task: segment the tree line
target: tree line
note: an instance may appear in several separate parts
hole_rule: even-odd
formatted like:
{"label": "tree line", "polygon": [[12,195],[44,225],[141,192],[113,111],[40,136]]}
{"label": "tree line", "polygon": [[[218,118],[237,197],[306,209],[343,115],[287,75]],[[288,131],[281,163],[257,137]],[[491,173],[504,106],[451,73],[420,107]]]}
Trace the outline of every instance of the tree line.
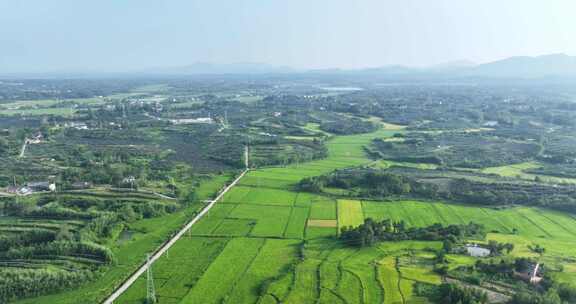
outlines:
{"label": "tree line", "polygon": [[416,240],[429,241],[440,241],[449,239],[456,241],[466,238],[477,237],[483,238],[485,235],[484,226],[471,222],[465,225],[454,225],[444,226],[438,223],[427,227],[406,227],[405,221],[400,221],[396,222],[389,219],[385,219],[381,221],[376,221],[371,218],[366,218],[363,224],[356,227],[342,227],[340,235],[340,239],[347,244],[351,246],[360,247],[371,246],[377,242],[388,241]]}
{"label": "tree line", "polygon": [[[347,196],[352,196],[371,199],[384,199],[404,196],[429,199],[440,199],[469,204],[494,205],[527,205],[536,206],[576,213],[576,186],[565,184],[556,185],[534,182],[536,183],[515,182],[492,176],[494,182],[462,177],[457,172],[438,170],[424,170],[395,167],[387,170],[359,168],[339,170],[320,176],[301,179],[297,186],[300,191],[319,193],[326,192],[330,188],[334,188],[348,190]],[[436,183],[435,178],[441,179],[443,183]]]}

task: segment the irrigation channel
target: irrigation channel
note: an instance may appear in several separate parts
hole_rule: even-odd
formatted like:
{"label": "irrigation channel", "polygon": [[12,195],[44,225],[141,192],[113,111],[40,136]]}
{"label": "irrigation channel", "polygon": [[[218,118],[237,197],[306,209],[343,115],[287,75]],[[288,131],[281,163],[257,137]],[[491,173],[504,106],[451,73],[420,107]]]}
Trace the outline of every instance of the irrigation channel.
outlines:
{"label": "irrigation channel", "polygon": [[115,290],[111,295],[102,302],[104,304],[111,304],[121,296],[142,274],[146,272],[151,265],[164,254],[197,222],[206,214],[207,214],[212,207],[231,189],[236,185],[249,170],[248,153],[248,149],[246,146],[245,153],[245,159],[246,169],[231,183],[219,192],[220,193],[189,222],[173,236],[165,242],[151,255],[149,259],[145,262],[118,287]]}

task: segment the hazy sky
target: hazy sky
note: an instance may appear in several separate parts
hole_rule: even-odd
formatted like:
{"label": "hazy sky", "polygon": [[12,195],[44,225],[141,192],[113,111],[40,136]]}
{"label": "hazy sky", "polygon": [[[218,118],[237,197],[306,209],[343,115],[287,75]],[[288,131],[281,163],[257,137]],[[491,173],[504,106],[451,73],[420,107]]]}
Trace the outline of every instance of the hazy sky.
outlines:
{"label": "hazy sky", "polygon": [[426,65],[465,59],[477,62],[484,62],[515,55],[537,55],[551,53],[565,53],[576,56],[576,1],[570,0],[197,0],[0,0],[0,72],[60,71],[79,70],[108,71],[137,70],[151,67],[178,66],[199,62],[227,63],[259,62],[303,68],[357,67],[380,66],[391,64]]}

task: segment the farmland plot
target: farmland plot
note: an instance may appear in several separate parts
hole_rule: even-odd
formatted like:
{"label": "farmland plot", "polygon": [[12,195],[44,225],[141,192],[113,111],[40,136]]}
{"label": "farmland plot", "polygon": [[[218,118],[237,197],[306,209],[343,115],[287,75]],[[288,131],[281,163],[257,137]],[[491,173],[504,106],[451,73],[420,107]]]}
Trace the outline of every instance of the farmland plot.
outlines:
{"label": "farmland plot", "polygon": [[216,204],[210,211],[206,216],[195,225],[191,228],[190,233],[197,235],[204,235],[209,234],[216,229],[219,225],[228,215],[236,206],[232,204]]}
{"label": "farmland plot", "polygon": [[305,237],[307,240],[312,239],[331,237],[332,237],[336,236],[337,232],[337,228],[335,227],[317,227],[308,225],[306,229],[306,237]]}
{"label": "farmland plot", "polygon": [[231,203],[259,204],[264,205],[269,205],[292,206],[294,203],[296,197],[296,193],[287,191],[268,188],[262,188],[241,186],[237,186],[225,195],[224,202]]}
{"label": "farmland plot", "polygon": [[381,261],[378,270],[378,277],[384,291],[384,304],[395,304],[404,303],[404,299],[402,294],[399,288],[399,282],[400,278],[398,273],[395,268],[395,262],[394,257],[387,257]]}
{"label": "farmland plot", "polygon": [[[475,222],[484,224],[489,232],[487,239],[515,243],[514,255],[535,256],[527,247],[536,242],[548,249],[542,260],[553,265],[554,259],[576,256],[576,252],[562,248],[574,248],[572,231],[576,231],[576,220],[561,213],[528,208],[495,209],[443,203],[408,200],[387,202],[334,199],[309,193],[293,192],[293,186],[303,177],[320,175],[335,169],[369,163],[362,148],[376,136],[386,137],[393,133],[380,131],[375,134],[337,137],[328,141],[330,156],[326,159],[295,165],[251,171],[237,188],[231,191],[193,230],[195,234],[232,237],[224,249],[192,287],[181,303],[197,302],[210,303],[311,303],[427,303],[427,300],[414,295],[413,284],[419,282],[439,285],[440,277],[432,272],[432,253],[442,247],[442,242],[409,241],[380,243],[376,247],[363,250],[346,247],[334,240],[339,228],[363,224],[364,218],[402,220],[409,226],[423,227],[438,223],[445,225]],[[474,264],[474,258],[456,255],[448,255],[451,267]],[[561,273],[566,278],[572,278],[571,273]],[[518,234],[511,234],[514,228]]]}
{"label": "farmland plot", "polygon": [[252,228],[256,223],[254,220],[246,219],[229,219],[227,218],[222,220],[216,228],[212,231],[211,235],[224,236],[248,236]]}
{"label": "farmland plot", "polygon": [[361,202],[356,200],[338,200],[338,228],[340,229],[343,227],[348,227],[350,226],[355,227],[364,223],[364,219],[362,207]]}
{"label": "farmland plot", "polygon": [[296,253],[299,243],[298,241],[290,240],[267,239],[264,245],[248,270],[244,274],[233,290],[230,294],[226,303],[255,303],[261,295],[257,292],[266,281],[279,276],[283,274],[283,270],[295,259]]}
{"label": "farmland plot", "polygon": [[357,277],[361,284],[362,303],[381,303],[384,297],[384,293],[377,279],[377,266],[378,259],[381,254],[376,248],[363,248],[343,261],[343,266],[346,271],[349,271]]}
{"label": "farmland plot", "polygon": [[250,235],[262,237],[282,237],[291,213],[291,207],[248,204],[240,204],[229,214],[229,218],[253,219],[256,223],[252,230]]}
{"label": "farmland plot", "polygon": [[311,204],[311,209],[310,218],[315,219],[326,220],[337,219],[336,208],[336,204],[333,200],[326,198],[321,197],[321,199],[313,200]]}
{"label": "farmland plot", "polygon": [[[185,238],[180,241],[172,248],[170,253],[159,260],[154,264],[153,273],[155,280],[158,299],[161,303],[178,303],[189,291],[191,286],[199,279],[210,264],[226,246],[228,239],[190,238]],[[137,280],[134,286],[127,291],[118,301],[118,303],[141,303],[146,297],[146,278],[143,276]]]}
{"label": "farmland plot", "polygon": [[293,238],[304,239],[304,233],[309,213],[309,208],[305,208],[293,207],[291,213],[284,235],[284,237],[289,238]]}
{"label": "farmland plot", "polygon": [[226,298],[252,264],[265,242],[263,239],[233,238],[226,246],[220,255],[214,261],[194,286],[190,292],[184,297],[183,302],[188,303],[219,303]]}
{"label": "farmland plot", "polygon": [[310,258],[305,260],[296,267],[294,276],[296,277],[290,293],[289,293],[284,303],[300,304],[304,304],[308,303],[311,304],[315,303],[319,295],[318,288],[317,268],[319,267],[321,260]]}
{"label": "farmland plot", "polygon": [[348,303],[362,303],[363,299],[363,294],[362,283],[359,277],[354,273],[348,270],[343,270],[340,283],[336,289],[336,292]]}

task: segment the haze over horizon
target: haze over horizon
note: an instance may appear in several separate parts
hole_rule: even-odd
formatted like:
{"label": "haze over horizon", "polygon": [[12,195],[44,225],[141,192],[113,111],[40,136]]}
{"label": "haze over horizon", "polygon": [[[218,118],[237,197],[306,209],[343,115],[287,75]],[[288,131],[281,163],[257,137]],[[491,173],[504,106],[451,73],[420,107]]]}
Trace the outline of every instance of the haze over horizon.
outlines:
{"label": "haze over horizon", "polygon": [[199,62],[222,64],[252,62],[305,69],[377,67],[391,65],[426,66],[464,60],[482,63],[514,56],[535,56],[553,53],[576,55],[576,42],[571,36],[576,23],[572,16],[576,3],[568,0],[539,1],[513,0],[462,1],[452,0],[426,1],[325,0],[311,1],[298,0],[284,1],[243,0],[235,1],[164,1],[140,0],[84,2],[68,0],[55,0],[48,3],[38,0],[0,2],[0,73],[23,73],[69,71],[136,71],[149,68],[184,66]]}

